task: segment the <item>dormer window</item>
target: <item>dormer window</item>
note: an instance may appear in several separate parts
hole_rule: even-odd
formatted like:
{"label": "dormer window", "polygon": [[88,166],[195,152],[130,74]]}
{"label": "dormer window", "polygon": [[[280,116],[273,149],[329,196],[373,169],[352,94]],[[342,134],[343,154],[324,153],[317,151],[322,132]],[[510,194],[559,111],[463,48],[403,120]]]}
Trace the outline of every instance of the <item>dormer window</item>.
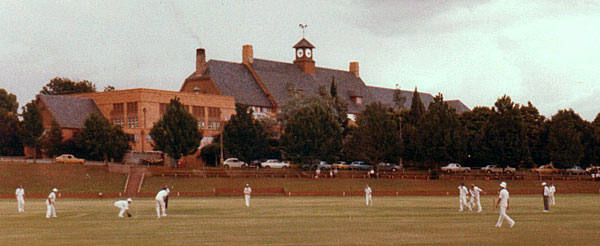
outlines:
{"label": "dormer window", "polygon": [[362,97],[356,96],[358,97],[353,97],[353,99],[354,103],[358,105],[362,104]]}

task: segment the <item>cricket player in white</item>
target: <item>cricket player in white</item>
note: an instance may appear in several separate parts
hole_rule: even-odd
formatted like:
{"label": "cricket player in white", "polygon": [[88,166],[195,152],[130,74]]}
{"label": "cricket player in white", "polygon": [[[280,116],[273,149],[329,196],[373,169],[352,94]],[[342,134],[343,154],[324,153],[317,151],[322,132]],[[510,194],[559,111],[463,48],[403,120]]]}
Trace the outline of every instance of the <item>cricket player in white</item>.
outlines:
{"label": "cricket player in white", "polygon": [[250,205],[250,201],[252,189],[251,188],[248,183],[247,185],[246,183],[246,187],[244,188],[245,204],[248,208]]}
{"label": "cricket player in white", "polygon": [[115,206],[120,209],[120,211],[118,215],[118,217],[123,217],[124,213],[127,213],[128,217],[132,217],[131,216],[128,211],[129,211],[129,204],[132,203],[132,199],[130,198],[126,199],[128,200],[120,200],[115,202],[114,205]]}
{"label": "cricket player in white", "polygon": [[463,205],[467,207],[471,212],[472,210],[471,206],[467,203],[467,199],[468,189],[462,182],[460,186],[458,186],[459,194],[459,210],[457,211],[463,211]]}
{"label": "cricket player in white", "polygon": [[19,185],[15,192],[16,199],[18,204],[18,213],[25,212],[24,209],[24,193],[25,195],[24,189],[22,185]]}
{"label": "cricket player in white", "polygon": [[506,188],[506,184],[507,183],[503,182],[500,185],[501,189],[499,193],[499,198],[495,206],[497,209],[499,205],[500,207],[500,213],[498,221],[496,225],[494,226],[498,227],[502,227],[503,220],[507,220],[511,226],[509,227],[513,227],[516,222],[509,217],[506,213],[509,209],[509,193]]}
{"label": "cricket player in white", "polygon": [[369,186],[368,183],[365,187],[364,192],[365,190],[366,201],[366,205],[368,206],[372,206],[372,190]]}
{"label": "cricket player in white", "polygon": [[[165,200],[168,194],[166,187],[164,188],[158,192],[155,198],[156,202],[156,207],[157,217],[159,218],[162,216],[167,216],[165,208]],[[161,212],[161,208],[162,210],[162,215]]]}
{"label": "cricket player in white", "polygon": [[555,205],[555,194],[556,190],[554,185],[552,184],[554,183],[550,183],[549,189],[550,193],[549,192],[550,205]]}
{"label": "cricket player in white", "polygon": [[480,192],[483,192],[483,190],[477,186],[476,186],[473,184],[471,184],[471,188],[469,191],[471,195],[471,197],[470,201],[471,207],[473,207],[477,206],[478,210],[477,211],[479,214],[482,210],[480,199]]}
{"label": "cricket player in white", "polygon": [[549,203],[550,189],[547,185],[546,182],[543,182],[542,185],[544,187],[543,190],[543,198],[544,208],[543,212],[549,212]]}
{"label": "cricket player in white", "polygon": [[58,191],[58,189],[57,188],[53,188],[51,193],[48,196],[46,201],[47,209],[46,214],[46,218],[50,218],[50,216],[55,217],[57,217],[56,214],[55,206],[56,194]]}

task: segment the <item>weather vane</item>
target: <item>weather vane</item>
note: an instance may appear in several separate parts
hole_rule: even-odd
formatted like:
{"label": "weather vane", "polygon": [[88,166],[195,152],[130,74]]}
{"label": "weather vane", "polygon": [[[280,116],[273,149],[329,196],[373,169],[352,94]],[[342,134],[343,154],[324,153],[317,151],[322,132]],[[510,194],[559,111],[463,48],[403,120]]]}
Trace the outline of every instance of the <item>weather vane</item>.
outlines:
{"label": "weather vane", "polygon": [[302,28],[303,34],[303,39],[305,35],[305,31],[308,26],[307,24],[299,24],[299,27]]}

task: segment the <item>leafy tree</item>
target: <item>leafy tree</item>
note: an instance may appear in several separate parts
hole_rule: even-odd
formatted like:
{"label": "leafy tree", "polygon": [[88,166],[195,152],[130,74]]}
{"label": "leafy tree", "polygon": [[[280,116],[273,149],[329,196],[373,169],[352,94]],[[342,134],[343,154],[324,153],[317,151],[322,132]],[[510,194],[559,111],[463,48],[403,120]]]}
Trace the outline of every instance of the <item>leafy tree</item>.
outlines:
{"label": "leafy tree", "polygon": [[357,118],[357,127],[352,137],[353,142],[350,146],[354,147],[350,151],[356,154],[357,159],[366,161],[367,163],[376,164],[380,162],[386,162],[397,163],[402,153],[402,142],[400,132],[400,126],[397,117],[394,113],[393,109],[378,102],[374,102],[366,106],[365,110],[360,113]]}
{"label": "leafy tree", "polygon": [[425,107],[421,100],[420,96],[416,87],[412,97],[410,112],[401,113],[402,125],[403,147],[404,145],[403,159],[414,162],[423,161],[423,156],[419,154],[419,142],[417,133],[419,128],[418,124],[421,119],[424,115],[426,111]]}
{"label": "leafy tree", "polygon": [[125,152],[131,148],[130,144],[132,137],[128,134],[124,133],[121,127],[113,125],[112,123],[102,116],[93,114],[84,122],[84,128],[75,137],[75,141],[78,147],[85,153],[87,158],[95,160],[102,160],[106,163],[108,163],[109,159],[121,159]]}
{"label": "leafy tree", "polygon": [[526,138],[526,130],[523,122],[523,118],[518,106],[514,104],[509,96],[504,95],[496,101],[494,108],[492,108],[493,113],[488,123],[484,129],[484,141],[483,145],[487,154],[486,155],[490,164],[495,164],[503,167],[516,164],[520,166],[526,161],[528,152]]}
{"label": "leafy tree", "polygon": [[46,133],[43,137],[42,142],[42,146],[48,156],[57,156],[61,154],[63,149],[62,146],[63,138],[62,134],[62,130],[58,123],[53,120],[51,124],[51,128]]}
{"label": "leafy tree", "polygon": [[23,155],[23,144],[19,135],[21,129],[21,125],[16,115],[2,110],[0,110],[0,155],[9,156]]}
{"label": "leafy tree", "polygon": [[482,164],[487,162],[486,152],[483,146],[484,138],[484,130],[490,119],[493,113],[491,109],[487,107],[476,107],[471,111],[465,112],[459,115],[459,117],[465,130],[464,141],[466,144],[466,149],[467,159],[464,161],[466,165]]}
{"label": "leafy tree", "polygon": [[397,84],[393,95],[393,99],[396,109],[402,110],[404,107],[406,100],[406,96],[403,95],[401,88],[400,88]]}
{"label": "leafy tree", "polygon": [[[219,157],[220,153],[220,146],[218,143],[214,142],[213,143],[207,146],[203,147],[200,151],[201,151],[199,157],[204,161],[205,165],[210,166],[218,166]],[[218,136],[215,136],[215,139],[218,139]]]}
{"label": "leafy tree", "polygon": [[589,141],[586,141],[586,147],[584,159],[584,164],[592,165],[596,165],[600,164],[600,112],[591,123],[587,129],[586,136],[588,136]]}
{"label": "leafy tree", "polygon": [[585,125],[583,119],[571,109],[567,110],[559,110],[557,114],[553,115],[548,126],[548,142],[546,148],[550,158],[554,163],[555,167],[560,168],[566,168],[573,165],[579,165],[581,160],[584,156],[585,147],[582,142],[582,136]]}
{"label": "leafy tree", "polygon": [[[456,162],[465,159],[466,150],[463,138],[464,133],[464,129],[455,110],[443,101],[443,97],[441,93],[434,97],[434,101],[430,104],[424,116],[419,123],[420,126],[418,130],[419,151],[430,161],[434,168],[439,167],[439,164],[446,162]],[[433,167],[429,165],[425,167]]]}
{"label": "leafy tree", "polygon": [[41,143],[41,137],[44,130],[42,122],[42,117],[36,102],[33,100],[25,105],[23,108],[23,125],[20,136],[22,141],[24,145],[32,149],[34,163],[36,162],[37,154],[39,150]]}
{"label": "leafy tree", "polygon": [[5,89],[1,88],[0,89],[0,113],[3,113],[2,112],[15,114],[17,113],[18,105],[17,99],[15,95],[11,93],[8,93]]}
{"label": "leafy tree", "polygon": [[331,161],[338,159],[342,145],[342,128],[335,115],[328,107],[318,100],[293,111],[284,126],[284,132],[281,138],[281,146],[286,156],[295,161],[299,161],[303,163],[308,163],[313,160],[318,159],[322,159]]}
{"label": "leafy tree", "polygon": [[[150,132],[150,135],[154,142],[154,146],[155,150],[159,150],[167,154],[172,158],[178,160],[184,156],[190,155],[196,152],[202,138],[202,132],[198,128],[198,123],[196,119],[186,111],[178,98],[173,98],[170,102],[165,113],[162,118],[155,123]],[[178,167],[176,163],[174,167]]]}
{"label": "leafy tree", "polygon": [[50,95],[62,95],[82,93],[96,92],[96,87],[92,82],[85,80],[75,82],[68,78],[54,77],[56,78],[51,79],[49,83],[44,86],[40,92],[41,94]]}
{"label": "leafy tree", "polygon": [[269,147],[267,136],[262,124],[252,118],[252,111],[248,106],[240,104],[236,104],[236,114],[232,116],[229,121],[225,126],[223,132],[223,143],[225,151],[229,156],[239,158],[240,160],[249,161],[259,159],[265,155]]}
{"label": "leafy tree", "polygon": [[406,123],[414,125],[418,125],[417,124],[424,115],[426,111],[426,109],[421,99],[416,87],[413,93],[411,104],[411,106]]}
{"label": "leafy tree", "polygon": [[540,165],[549,162],[549,158],[546,151],[544,150],[547,139],[547,135],[546,120],[544,116],[540,114],[536,107],[535,108],[529,101],[527,106],[521,105],[520,110],[523,117],[523,121],[526,133],[526,141],[528,148],[528,153],[526,153],[526,161],[524,164],[525,167],[531,167],[535,165]]}

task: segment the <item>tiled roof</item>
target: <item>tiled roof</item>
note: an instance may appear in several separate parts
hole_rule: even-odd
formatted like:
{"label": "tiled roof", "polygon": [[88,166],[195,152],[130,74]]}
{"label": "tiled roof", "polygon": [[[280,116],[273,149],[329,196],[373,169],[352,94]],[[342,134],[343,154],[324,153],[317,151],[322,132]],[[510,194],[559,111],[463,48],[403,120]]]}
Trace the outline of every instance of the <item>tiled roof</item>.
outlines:
{"label": "tiled roof", "polygon": [[[380,102],[389,106],[395,106],[393,99],[394,89],[384,88],[378,87],[374,87],[368,86],[369,89],[375,100],[379,100]],[[450,107],[456,109],[456,112],[460,113],[471,110],[459,100],[450,100],[446,101]],[[413,93],[412,91],[401,90],[403,96],[407,97],[404,104],[404,109],[410,109],[412,101]],[[419,94],[424,105],[427,108],[432,101],[433,103],[433,98],[432,94],[419,92]]]}
{"label": "tiled roof", "polygon": [[[352,73],[348,71],[337,70],[317,67],[314,75],[305,74],[296,64],[259,59],[254,59],[252,66],[267,88],[271,93],[279,105],[284,104],[290,96],[288,91],[291,88],[302,91],[306,95],[318,95],[320,87],[324,87],[328,91],[333,77],[335,81],[338,95],[348,101],[348,110],[352,113],[357,113],[363,110],[365,105],[371,102],[371,96],[364,82]],[[350,92],[363,98],[363,103],[360,105],[355,104],[350,101]]]}
{"label": "tiled roof", "polygon": [[[274,107],[265,94],[256,82],[249,71],[243,64],[216,60],[211,60],[207,63],[208,69],[201,77],[210,77],[221,94],[225,96],[233,96],[236,102],[248,105],[270,107]],[[197,78],[196,74],[192,73],[188,78],[189,79]]]}
{"label": "tiled roof", "polygon": [[313,45],[307,40],[303,38],[304,39],[302,39],[297,43],[292,47],[294,48],[315,48],[315,46]]}
{"label": "tiled roof", "polygon": [[80,98],[67,96],[43,95],[41,94],[37,97],[44,103],[59,125],[64,128],[83,128],[86,119],[92,114],[103,115],[93,100],[88,98]]}
{"label": "tiled roof", "polygon": [[462,101],[458,100],[448,100],[450,101],[446,101],[450,107],[455,108],[457,113],[462,113],[470,110]]}

